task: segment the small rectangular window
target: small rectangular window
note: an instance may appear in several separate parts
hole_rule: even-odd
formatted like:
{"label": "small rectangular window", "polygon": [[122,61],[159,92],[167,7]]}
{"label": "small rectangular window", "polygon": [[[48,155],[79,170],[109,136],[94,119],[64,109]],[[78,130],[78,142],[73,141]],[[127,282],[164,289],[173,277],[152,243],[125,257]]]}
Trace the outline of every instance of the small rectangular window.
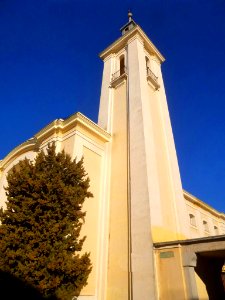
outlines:
{"label": "small rectangular window", "polygon": [[209,232],[209,229],[207,221],[203,220],[203,225],[204,231]]}
{"label": "small rectangular window", "polygon": [[215,235],[219,235],[219,231],[217,226],[214,225],[214,231]]}
{"label": "small rectangular window", "polygon": [[190,221],[190,225],[197,227],[196,226],[196,220],[194,215],[193,214],[189,214]]}

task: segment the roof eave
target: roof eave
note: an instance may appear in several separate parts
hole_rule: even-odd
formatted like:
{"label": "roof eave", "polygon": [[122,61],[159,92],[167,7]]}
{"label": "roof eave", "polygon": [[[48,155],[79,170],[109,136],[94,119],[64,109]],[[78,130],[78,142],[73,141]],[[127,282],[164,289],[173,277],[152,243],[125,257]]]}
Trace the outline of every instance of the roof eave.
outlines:
{"label": "roof eave", "polygon": [[165,61],[165,59],[164,57],[151,41],[144,32],[139,25],[136,25],[136,26],[118,39],[99,54],[99,57],[103,60],[111,54],[116,52],[119,48],[122,48],[126,46],[131,38],[136,34],[138,34],[141,38],[143,41],[145,48],[150,52],[156,55],[161,63]]}

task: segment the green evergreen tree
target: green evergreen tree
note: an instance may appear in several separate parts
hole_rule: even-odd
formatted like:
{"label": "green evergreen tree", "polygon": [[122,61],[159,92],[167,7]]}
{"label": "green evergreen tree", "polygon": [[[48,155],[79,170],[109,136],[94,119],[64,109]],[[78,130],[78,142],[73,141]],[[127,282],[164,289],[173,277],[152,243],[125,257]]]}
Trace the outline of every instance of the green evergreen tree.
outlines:
{"label": "green evergreen tree", "polygon": [[80,233],[85,214],[82,210],[82,206],[86,198],[93,196],[88,190],[89,186],[89,180],[83,166],[83,161],[71,160],[70,156],[63,151],[56,154],[55,144],[48,145],[47,152],[40,151],[33,162],[27,159],[20,161],[7,175],[8,184],[6,188],[7,200],[5,210],[1,209],[0,220],[0,270],[12,274],[38,289],[45,298],[55,295],[59,299],[68,300],[75,296],[78,296],[83,286],[87,285],[87,279],[91,269],[91,263],[88,253],[80,254],[85,237],[80,238]]}

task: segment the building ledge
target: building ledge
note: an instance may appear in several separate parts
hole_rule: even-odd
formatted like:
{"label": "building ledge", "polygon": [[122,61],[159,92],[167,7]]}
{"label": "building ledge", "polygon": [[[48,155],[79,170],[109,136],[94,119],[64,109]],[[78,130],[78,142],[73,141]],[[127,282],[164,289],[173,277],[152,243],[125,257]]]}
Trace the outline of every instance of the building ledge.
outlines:
{"label": "building ledge", "polygon": [[225,240],[225,235],[218,235],[216,236],[211,236],[199,238],[189,239],[181,240],[177,240],[165,242],[161,242],[155,243],[153,244],[155,248],[159,248],[169,246],[181,245],[185,245],[201,243],[215,242],[222,241],[224,242]]}
{"label": "building ledge", "polygon": [[119,84],[125,80],[126,80],[128,75],[126,69],[125,72],[121,75],[117,72],[112,75],[112,79],[110,85],[110,87],[114,88],[119,85]]}
{"label": "building ledge", "polygon": [[161,87],[160,86],[158,82],[158,77],[149,69],[151,68],[147,68],[147,80],[154,86],[155,90],[157,90]]}

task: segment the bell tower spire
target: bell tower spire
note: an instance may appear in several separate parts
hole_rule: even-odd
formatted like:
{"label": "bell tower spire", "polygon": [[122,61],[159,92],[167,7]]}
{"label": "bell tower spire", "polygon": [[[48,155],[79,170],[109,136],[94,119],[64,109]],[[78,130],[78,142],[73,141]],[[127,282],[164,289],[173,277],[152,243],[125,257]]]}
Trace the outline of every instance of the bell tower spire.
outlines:
{"label": "bell tower spire", "polygon": [[131,22],[133,14],[132,13],[129,9],[128,11],[128,21]]}
{"label": "bell tower spire", "polygon": [[128,21],[120,30],[123,36],[125,34],[137,25],[133,19],[132,18],[133,15],[131,11],[129,9],[128,12]]}

